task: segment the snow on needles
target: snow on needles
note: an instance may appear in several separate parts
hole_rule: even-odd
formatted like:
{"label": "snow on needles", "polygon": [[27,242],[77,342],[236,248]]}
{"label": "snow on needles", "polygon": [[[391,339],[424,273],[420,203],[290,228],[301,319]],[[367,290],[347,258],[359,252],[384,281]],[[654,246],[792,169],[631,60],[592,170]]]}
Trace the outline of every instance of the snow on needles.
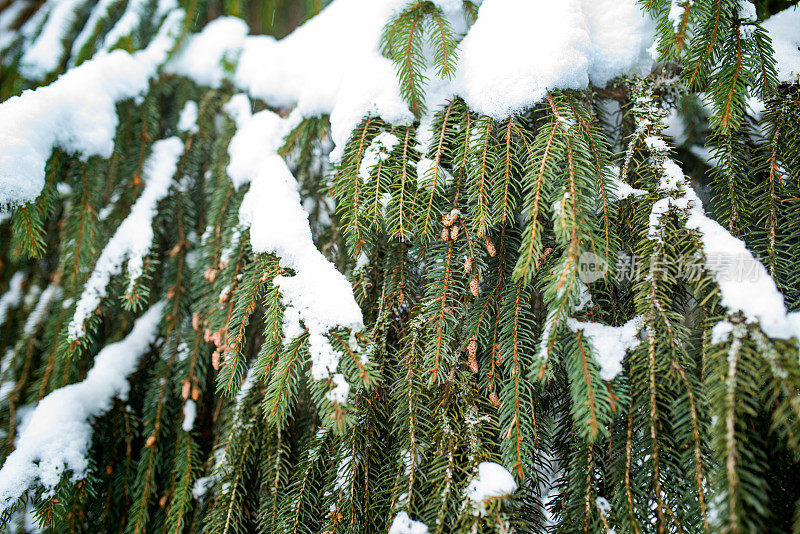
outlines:
{"label": "snow on needles", "polygon": [[23,296],[22,287],[25,277],[22,272],[17,272],[11,277],[10,281],[8,291],[0,296],[0,326],[4,323],[8,314],[9,310],[17,307],[20,303]]}
{"label": "snow on needles", "polygon": [[41,400],[31,415],[28,423],[21,432],[14,451],[7,457],[0,471],[0,510],[6,510],[33,485],[38,482],[50,493],[66,471],[71,471],[73,481],[82,478],[88,466],[86,455],[91,442],[93,419],[109,409],[114,398],[126,398],[129,390],[127,376],[134,371],[141,356],[155,339],[164,304],[158,302],[136,321],[130,334],[121,341],[108,345],[98,353],[92,367],[83,381],[57,389]]}
{"label": "snow on needles", "polygon": [[[795,339],[800,341],[800,312],[787,312],[783,296],[762,263],[757,260],[747,248],[744,242],[731,234],[723,227],[705,214],[702,202],[685,178],[679,166],[666,156],[668,149],[661,139],[655,137],[644,139],[662,165],[661,189],[670,193],[654,204],[651,211],[649,235],[651,239],[660,240],[659,231],[661,216],[672,208],[683,211],[687,217],[685,225],[688,229],[697,231],[702,245],[705,266],[717,282],[721,304],[733,313],[740,312],[750,321],[757,322],[766,335],[774,339]],[[725,339],[725,335],[714,335],[721,341]]]}
{"label": "snow on needles", "polygon": [[145,163],[143,177],[145,187],[126,218],[119,226],[101,254],[77,304],[73,318],[68,327],[68,339],[72,342],[85,334],[85,320],[92,314],[106,294],[107,286],[112,276],[120,272],[124,261],[128,258],[128,271],[131,287],[142,274],[144,258],[149,251],[153,240],[152,222],[156,212],[157,203],[166,196],[169,190],[179,157],[183,152],[183,144],[177,136],[154,142],[151,154]]}
{"label": "snow on needles", "polygon": [[[328,329],[343,327],[359,330],[363,327],[363,318],[349,282],[315,247],[308,221],[308,215],[302,206],[297,183],[283,159],[277,153],[283,139],[298,119],[297,113],[283,119],[268,109],[252,115],[248,97],[242,94],[233,97],[224,109],[234,118],[238,129],[229,146],[230,162],[227,171],[236,188],[250,182],[250,188],[243,198],[239,213],[240,223],[249,227],[251,244],[255,252],[275,253],[280,259],[281,265],[295,271],[295,276],[277,276],[275,282],[288,309],[296,310],[309,332],[309,351],[312,362],[311,375],[316,380],[329,378],[338,366],[340,353],[334,350],[326,336]],[[339,385],[335,398],[339,403],[347,393],[338,374],[333,381]]]}
{"label": "snow on needles", "polygon": [[517,484],[511,473],[502,466],[494,462],[481,462],[478,466],[478,473],[472,480],[466,489],[466,495],[472,502],[476,504],[481,512],[485,511],[484,502],[488,499],[507,496],[513,494],[517,488]]}
{"label": "snow on needles", "polygon": [[797,81],[800,77],[800,10],[795,7],[785,10],[772,16],[764,22],[763,26],[769,33],[775,53],[776,65],[780,81]]}
{"label": "snow on needles", "polygon": [[574,332],[582,331],[589,341],[593,350],[593,356],[600,366],[600,375],[602,379],[608,381],[612,380],[623,370],[622,363],[627,351],[635,348],[641,343],[638,334],[641,327],[641,322],[640,318],[635,318],[618,327],[611,326],[590,322],[582,322],[569,318],[568,325]]}
{"label": "snow on needles", "polygon": [[[274,107],[293,108],[302,116],[330,115],[334,148],[330,160],[337,162],[352,131],[364,116],[377,116],[394,125],[409,124],[415,119],[401,97],[393,64],[379,53],[380,32],[392,15],[407,5],[408,0],[335,0],[331,5],[281,41],[268,36],[245,36],[247,29],[243,22],[228,16],[211,22],[201,33],[188,39],[185,49],[166,70],[187,76],[199,83],[214,86],[226,76],[220,60],[241,55],[233,80],[238,87]],[[654,31],[634,0],[571,0],[560,2],[544,0],[484,0],[477,19],[460,46],[457,74],[453,80],[440,80],[430,71],[429,108],[453,96],[461,95],[473,109],[500,119],[536,104],[550,88],[585,88],[590,81],[601,86],[617,75],[647,71],[653,62],[646,49],[652,44]],[[450,15],[455,2],[441,1],[440,6]]]}
{"label": "snow on needles", "polygon": [[395,517],[389,529],[388,534],[428,534],[429,530],[426,524],[419,521],[412,520],[405,511],[400,511]]}
{"label": "snow on needles", "polygon": [[462,95],[472,110],[500,119],[524,110],[542,99],[548,90],[559,88],[585,89],[590,82],[601,87],[614,77],[624,74],[642,74],[650,69],[653,61],[646,49],[653,43],[653,24],[642,15],[641,9],[631,0],[485,0],[480,8],[477,20],[461,43],[455,93]]}
{"label": "snow on needles", "polygon": [[147,48],[133,54],[120,50],[101,54],[77,67],[69,70],[50,85],[33,90],[29,90],[0,104],[0,180],[0,207],[30,203],[40,194],[45,181],[45,166],[55,146],[78,154],[84,159],[93,156],[108,158],[112,155],[117,124],[116,102],[144,94],[148,89],[150,79],[156,75],[158,65],[164,62],[174,42],[174,35],[183,19],[183,10],[170,11],[158,35]]}

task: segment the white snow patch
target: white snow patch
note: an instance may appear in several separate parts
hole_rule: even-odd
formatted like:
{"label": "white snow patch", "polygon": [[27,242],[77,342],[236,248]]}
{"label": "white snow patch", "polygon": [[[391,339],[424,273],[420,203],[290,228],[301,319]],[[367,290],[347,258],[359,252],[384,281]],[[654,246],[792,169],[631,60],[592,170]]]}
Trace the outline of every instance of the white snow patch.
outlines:
{"label": "white snow patch", "polygon": [[573,331],[582,331],[592,345],[594,358],[600,366],[600,375],[603,380],[609,381],[614,379],[622,370],[622,363],[627,351],[635,348],[641,343],[638,334],[641,327],[641,322],[639,318],[635,318],[620,326],[616,327],[590,322],[580,322],[571,318],[566,321]]}
{"label": "white snow patch", "polygon": [[50,4],[46,19],[41,31],[35,40],[26,46],[25,51],[20,59],[19,70],[24,77],[31,80],[38,80],[57,70],[65,53],[64,42],[68,32],[76,21],[76,16],[79,9],[86,0],[59,0]]}
{"label": "white snow patch", "polygon": [[22,287],[25,277],[23,272],[16,272],[11,278],[9,282],[9,290],[0,297],[0,325],[2,325],[5,321],[9,311],[10,310],[19,306],[23,296]]}
{"label": "white snow patch", "polygon": [[372,141],[365,151],[359,169],[359,176],[363,182],[369,181],[371,173],[378,163],[387,160],[390,156],[390,154],[394,148],[400,141],[396,136],[388,132],[380,132]]}
{"label": "white snow patch", "polygon": [[250,239],[254,251],[273,253],[280,257],[281,265],[296,271],[294,276],[277,276],[274,281],[280,291],[285,304],[296,309],[309,332],[309,351],[312,362],[311,376],[317,380],[329,378],[338,366],[340,353],[332,348],[325,334],[332,328],[343,327],[359,330],[363,327],[363,318],[349,282],[314,246],[307,213],[302,207],[297,183],[286,164],[277,152],[285,135],[290,131],[298,116],[294,113],[285,119],[268,110],[251,115],[249,101],[245,95],[235,95],[224,108],[236,121],[238,129],[229,146],[230,162],[227,171],[237,189],[241,184],[250,183],[250,188],[243,198],[239,213],[240,224],[250,227]]}
{"label": "white snow patch", "polygon": [[428,534],[429,530],[425,523],[418,521],[412,520],[405,511],[400,511],[395,517],[387,534]]}
{"label": "white snow patch", "polygon": [[162,302],[153,306],[136,321],[130,334],[121,341],[108,345],[97,354],[94,364],[83,381],[57,389],[40,401],[19,436],[16,449],[7,458],[0,471],[0,509],[5,510],[37,482],[45,488],[45,495],[52,491],[66,471],[71,471],[73,482],[82,479],[89,464],[86,455],[91,442],[93,419],[108,410],[115,397],[126,399],[129,389],[127,376],[134,371],[140,357],[155,339],[164,306]]}
{"label": "white snow patch", "polygon": [[44,315],[52,303],[52,301],[60,297],[62,291],[61,288],[51,283],[41,294],[35,308],[27,317],[23,330],[24,334],[32,334],[41,321]]}
{"label": "white snow patch", "polygon": [[583,89],[591,83],[602,87],[614,77],[624,74],[643,74],[651,68],[652,60],[646,49],[652,44],[654,32],[652,22],[644,17],[634,0],[563,0],[556,2],[545,0],[485,0],[480,8],[477,20],[462,42],[456,81],[457,91],[472,109],[498,119],[523,111],[542,99],[548,90],[559,88]]}
{"label": "white snow patch", "polygon": [[194,134],[198,132],[198,127],[196,122],[198,117],[198,107],[196,102],[189,100],[185,104],[180,113],[177,128],[180,131],[187,132],[191,134]]}
{"label": "white snow patch", "polygon": [[182,9],[170,12],[159,33],[145,50],[130,54],[121,50],[99,54],[92,59],[68,71],[50,85],[27,91],[0,104],[0,124],[4,125],[0,133],[0,206],[19,205],[33,201],[41,192],[45,178],[45,166],[55,146],[79,155],[84,159],[94,155],[109,159],[113,151],[117,123],[116,102],[142,95],[148,90],[150,79],[156,75],[158,65],[166,59],[184,15]]}
{"label": "white snow patch", "polygon": [[95,310],[102,299],[106,296],[107,286],[112,276],[120,272],[124,261],[128,258],[129,289],[143,273],[143,259],[151,248],[154,235],[152,225],[158,203],[168,193],[179,157],[183,151],[183,144],[179,138],[171,137],[154,143],[150,157],[145,161],[143,176],[145,187],[126,218],[122,221],[102,252],[76,306],[75,313],[68,327],[68,339],[72,342],[85,334],[85,321]]}
{"label": "white snow patch", "polygon": [[8,4],[0,13],[0,51],[5,50],[17,37],[18,33],[12,29],[12,25],[16,22],[21,13],[30,6],[30,2],[26,0],[20,0]]}
{"label": "white snow patch", "polygon": [[183,408],[183,414],[182,429],[187,432],[191,431],[193,427],[196,416],[196,403],[192,400],[187,400]]}
{"label": "white snow patch", "polygon": [[497,497],[501,497],[513,494],[517,488],[517,484],[510,472],[500,465],[493,462],[481,462],[478,466],[478,473],[469,484],[466,490],[467,496],[475,503],[482,503],[487,499]]}
{"label": "white snow patch", "polygon": [[[185,45],[173,59],[168,62],[164,69],[166,73],[182,75],[191,79],[199,85],[217,88],[221,85],[222,81],[230,78],[232,73],[225,70],[223,63],[227,62],[232,66],[238,57],[248,31],[247,25],[243,20],[233,17],[220,17],[206,25],[200,33],[188,37]],[[268,63],[262,63],[259,68],[270,73],[272,69]]]}
{"label": "white snow patch", "polygon": [[779,80],[792,82],[800,79],[800,10],[795,6],[774,15],[767,19],[761,26],[769,32],[775,54],[777,72]]}
{"label": "white snow patch", "polygon": [[674,161],[664,158],[660,188],[673,193],[655,202],[650,213],[650,238],[659,240],[660,219],[671,207],[686,212],[686,228],[697,231],[702,245],[706,268],[713,274],[719,288],[721,304],[731,312],[742,312],[749,321],[758,323],[767,336],[777,339],[800,339],[800,312],[787,312],[783,296],[765,268],[746,247],[745,243],[732,235],[723,227],[705,215],[702,202],[685,178],[682,171]]}

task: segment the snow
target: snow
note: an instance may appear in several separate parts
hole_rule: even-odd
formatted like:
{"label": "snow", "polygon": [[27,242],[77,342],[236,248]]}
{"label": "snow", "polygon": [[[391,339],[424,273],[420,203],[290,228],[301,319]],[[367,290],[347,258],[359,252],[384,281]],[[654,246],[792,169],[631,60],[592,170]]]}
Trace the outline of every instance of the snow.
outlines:
{"label": "snow", "polygon": [[101,50],[109,50],[114,46],[123,38],[129,35],[139,27],[148,5],[148,0],[128,0],[125,10],[118,20],[105,36]]}
{"label": "snow", "polygon": [[4,125],[0,133],[0,207],[25,204],[34,200],[39,194],[44,184],[45,166],[54,146],[78,154],[84,159],[94,155],[109,159],[112,153],[117,124],[116,103],[122,100],[144,95],[148,89],[150,79],[156,75],[158,65],[163,62],[174,43],[174,34],[179,30],[183,17],[183,10],[175,10],[169,14],[158,35],[145,50],[130,54],[121,50],[99,54],[94,58],[67,72],[50,85],[33,90],[29,90],[0,104],[0,124]]}
{"label": "snow", "polygon": [[326,393],[326,398],[332,402],[342,404],[346,402],[350,391],[350,387],[345,378],[341,373],[335,373],[332,377],[332,382],[335,387]]}
{"label": "snow", "polygon": [[619,178],[620,170],[619,166],[609,166],[606,170],[607,179],[612,186],[608,191],[610,197],[619,200],[634,196],[634,197],[648,195],[647,191],[635,188],[626,182],[623,181]]}
{"label": "snow", "polygon": [[98,23],[108,16],[109,8],[118,0],[99,0],[93,7],[87,19],[78,35],[75,39],[72,46],[70,64],[73,65],[76,58],[87,43],[96,32]]}
{"label": "snow", "polygon": [[365,182],[369,181],[371,173],[379,162],[386,161],[390,156],[390,154],[394,148],[400,141],[396,136],[388,132],[380,132],[372,141],[365,151],[359,169],[359,177]]}
{"label": "snow", "polygon": [[726,342],[733,330],[734,326],[732,323],[726,320],[724,320],[719,322],[712,328],[711,333],[711,344],[717,344]]}
{"label": "snow", "polygon": [[678,32],[682,23],[686,8],[686,5],[692,3],[691,1],[681,0],[672,0],[669,13],[668,14],[668,20],[672,23],[674,32]]}
{"label": "snow", "polygon": [[30,3],[25,0],[19,0],[6,5],[0,14],[0,51],[4,50],[17,38],[17,32],[11,28],[16,21],[18,17],[25,9],[29,7]]}
{"label": "snow", "polygon": [[9,290],[0,297],[0,326],[4,323],[8,314],[9,310],[16,308],[20,304],[23,295],[22,291],[22,287],[25,277],[22,272],[16,272],[11,278],[9,282]]}
{"label": "snow", "polygon": [[800,10],[795,6],[774,15],[765,21],[762,25],[769,33],[775,53],[776,65],[779,81],[797,81],[800,77]]}
{"label": "snow", "polygon": [[[224,80],[230,78],[231,73],[225,71],[222,63],[225,58],[230,61],[235,60],[243,45],[249,29],[243,20],[233,17],[220,17],[206,25],[200,33],[187,37],[187,43],[173,59],[168,62],[164,69],[166,73],[181,75],[190,78],[199,85],[218,88]],[[271,71],[271,67],[265,69],[266,63],[261,63],[260,68],[267,71]]]}
{"label": "snow", "polygon": [[387,534],[428,534],[429,530],[426,524],[419,521],[413,521],[405,511],[400,511],[395,517]]}
{"label": "snow", "polygon": [[107,286],[112,276],[120,273],[124,261],[128,258],[129,291],[142,274],[144,258],[150,250],[154,236],[152,222],[156,212],[158,202],[165,197],[169,190],[178,160],[183,151],[183,144],[179,138],[172,137],[154,142],[152,152],[144,165],[143,179],[145,186],[126,219],[122,221],[101,254],[77,304],[73,318],[68,327],[68,340],[73,341],[83,336],[86,319],[92,314],[106,295]]}
{"label": "snow", "polygon": [[784,298],[765,268],[747,249],[744,242],[733,236],[723,227],[705,215],[698,197],[692,207],[685,227],[699,231],[705,257],[705,265],[714,275],[720,290],[720,303],[732,312],[741,311],[749,321],[757,322],[766,335],[774,339],[800,339],[800,312],[787,313]]}
{"label": "snow", "polygon": [[41,294],[35,308],[27,317],[23,330],[24,334],[32,334],[41,321],[54,299],[58,299],[62,292],[61,288],[56,285],[51,283]]}
{"label": "snow", "polygon": [[45,495],[49,495],[65,473],[71,470],[73,482],[85,476],[88,463],[86,456],[92,437],[92,420],[109,409],[115,397],[126,399],[129,389],[127,376],[135,370],[140,357],[155,339],[164,306],[163,302],[153,306],[136,321],[130,334],[121,341],[108,345],[97,354],[94,364],[83,381],[55,390],[39,402],[19,436],[15,450],[8,456],[0,471],[0,510],[6,510],[34,484],[39,483],[45,488]]}
{"label": "snow", "polygon": [[267,109],[251,115],[249,99],[244,95],[235,95],[224,108],[237,123],[237,131],[229,146],[230,163],[227,170],[236,188],[250,182],[250,187],[243,199],[239,213],[240,224],[249,227],[251,244],[255,252],[275,253],[280,259],[281,265],[296,271],[294,276],[277,276],[274,281],[278,287],[285,305],[296,310],[309,332],[309,351],[312,362],[311,374],[315,380],[328,379],[338,366],[340,353],[332,348],[325,334],[332,328],[342,327],[360,330],[363,326],[363,318],[349,282],[316,248],[313,242],[307,214],[302,206],[297,183],[283,159],[277,153],[284,137],[292,128],[298,117],[295,113],[284,119]]}
{"label": "snow", "polygon": [[184,405],[183,410],[183,416],[182,429],[187,432],[191,431],[193,427],[196,416],[196,403],[192,400],[187,400]]}
{"label": "snow", "polygon": [[[298,118],[329,115],[334,145],[330,160],[338,163],[351,132],[365,116],[378,116],[392,125],[407,125],[415,120],[401,96],[393,63],[379,53],[380,34],[389,18],[408,4],[408,0],[337,0],[281,41],[268,36],[248,36],[245,22],[229,16],[212,21],[201,33],[190,37],[176,58],[169,62],[164,71],[186,76],[200,84],[214,87],[231,75],[223,66],[239,61],[232,78],[236,86],[275,108],[293,108]],[[480,6],[479,17],[462,42],[455,79],[442,80],[429,70],[426,103],[429,110],[460,94],[475,110],[500,119],[528,108],[543,98],[547,90],[558,88],[585,88],[589,82],[602,86],[617,75],[647,72],[653,63],[647,49],[653,41],[653,23],[642,15],[634,0],[568,0],[560,3],[541,0],[488,0]],[[461,2],[444,0],[437,2],[456,28],[463,26],[456,18]],[[419,140],[425,140],[430,120],[423,119]]]}
{"label": "snow", "polygon": [[[674,208],[682,211],[687,215],[686,228],[697,231],[703,250],[705,268],[714,276],[718,286],[721,304],[732,313],[742,312],[748,321],[758,323],[766,335],[774,339],[800,339],[800,312],[787,312],[783,296],[765,268],[746,247],[745,243],[731,234],[718,223],[705,215],[702,202],[685,178],[679,166],[666,156],[667,146],[652,142],[648,144],[662,164],[662,173],[659,187],[670,194],[655,202],[651,210],[649,235],[651,239],[660,240],[660,220],[664,213]],[[718,331],[717,339],[726,339],[725,331]]]}
{"label": "snow", "polygon": [[20,59],[19,70],[24,77],[31,80],[38,80],[57,70],[65,53],[64,42],[69,31],[76,21],[79,8],[84,4],[86,0],[61,0],[49,3],[50,7],[44,24],[37,38],[25,48],[25,52]]}
{"label": "snow", "polygon": [[302,116],[330,115],[333,141],[336,147],[331,157],[334,162],[338,160],[351,133],[365,115],[379,116],[391,124],[410,124],[414,118],[401,97],[393,63],[379,53],[379,42],[383,27],[397,9],[405,5],[405,0],[336,0],[318,15],[280,41],[267,36],[250,37],[246,40],[235,78],[237,85],[276,108],[296,106]]}
{"label": "snow", "polygon": [[641,327],[641,322],[639,318],[634,318],[623,325],[616,327],[590,322],[580,322],[574,319],[570,318],[567,323],[574,332],[582,331],[589,341],[593,349],[593,355],[600,367],[600,375],[603,380],[609,381],[614,379],[622,370],[622,363],[627,351],[635,348],[641,343],[638,334]]}
{"label": "snow", "polygon": [[194,134],[198,132],[198,127],[196,122],[198,117],[198,107],[196,102],[190,100],[186,102],[179,116],[177,127],[179,131],[187,132],[191,134]]}
{"label": "snow", "polygon": [[527,109],[544,97],[547,91],[557,88],[583,89],[590,83],[603,87],[610,79],[623,74],[645,74],[653,64],[647,49],[653,42],[653,23],[645,19],[634,0],[562,0],[556,3],[548,0],[485,0],[480,8],[477,20],[461,43],[458,69],[456,75],[456,91],[474,111],[500,119]]}
{"label": "snow", "polygon": [[738,18],[743,22],[754,22],[758,19],[757,15],[756,6],[748,0],[740,0],[738,8]]}
{"label": "snow", "polygon": [[598,496],[595,501],[595,503],[598,509],[604,516],[608,516],[611,510],[611,505],[607,499],[603,497]]}
{"label": "snow", "polygon": [[490,498],[507,496],[514,493],[517,488],[516,482],[511,474],[502,466],[493,462],[481,462],[478,466],[478,473],[469,484],[466,490],[467,496],[475,503],[481,503]]}

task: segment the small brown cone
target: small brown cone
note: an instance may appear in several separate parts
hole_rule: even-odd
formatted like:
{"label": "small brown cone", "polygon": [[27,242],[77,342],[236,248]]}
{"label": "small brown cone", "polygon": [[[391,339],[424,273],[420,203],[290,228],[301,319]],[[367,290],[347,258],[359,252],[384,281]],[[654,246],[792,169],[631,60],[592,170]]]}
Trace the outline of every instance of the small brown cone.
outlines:
{"label": "small brown cone", "polygon": [[469,367],[472,373],[478,374],[477,351],[477,340],[473,337],[469,342],[467,346],[468,356],[468,361]]}
{"label": "small brown cone", "polygon": [[156,440],[156,436],[153,434],[148,437],[145,443],[145,447],[149,448],[153,446]]}
{"label": "small brown cone", "polygon": [[450,232],[450,238],[455,241],[458,237],[459,233],[459,226],[455,225],[451,227]]}
{"label": "small brown cone", "polygon": [[496,392],[492,391],[489,396],[489,400],[494,407],[496,407],[500,404],[498,396]]}
{"label": "small brown cone", "polygon": [[470,282],[470,291],[473,296],[477,298],[479,295],[479,283],[477,278],[472,278]]}
{"label": "small brown cone", "polygon": [[198,388],[195,385],[193,388],[192,386],[191,397],[193,401],[197,401],[200,393]]}
{"label": "small brown cone", "polygon": [[192,325],[193,329],[199,331],[200,327],[200,318],[199,313],[195,312],[192,317]]}
{"label": "small brown cone", "polygon": [[449,233],[447,227],[443,228],[441,233],[441,237],[443,241],[448,241],[449,237]]}
{"label": "small brown cone", "polygon": [[469,273],[472,269],[472,258],[468,257],[465,260],[464,265],[464,269],[465,273]]}
{"label": "small brown cone", "polygon": [[189,380],[188,379],[183,382],[181,395],[184,400],[188,399],[191,392],[191,384]]}
{"label": "small brown cone", "polygon": [[486,245],[487,250],[490,256],[494,257],[496,253],[496,249],[493,243],[492,242],[487,240]]}
{"label": "small brown cone", "polygon": [[220,354],[218,350],[215,350],[212,355],[212,365],[215,370],[219,370],[220,366]]}

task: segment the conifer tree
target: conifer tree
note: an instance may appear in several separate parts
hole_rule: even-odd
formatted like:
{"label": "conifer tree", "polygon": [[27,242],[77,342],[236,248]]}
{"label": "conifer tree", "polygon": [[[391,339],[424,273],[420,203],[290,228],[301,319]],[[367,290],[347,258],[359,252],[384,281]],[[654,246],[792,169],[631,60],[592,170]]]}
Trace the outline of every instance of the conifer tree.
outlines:
{"label": "conifer tree", "polygon": [[0,525],[11,532],[518,533],[715,533],[800,532],[800,11],[784,1],[709,0],[0,0],[0,482]]}

